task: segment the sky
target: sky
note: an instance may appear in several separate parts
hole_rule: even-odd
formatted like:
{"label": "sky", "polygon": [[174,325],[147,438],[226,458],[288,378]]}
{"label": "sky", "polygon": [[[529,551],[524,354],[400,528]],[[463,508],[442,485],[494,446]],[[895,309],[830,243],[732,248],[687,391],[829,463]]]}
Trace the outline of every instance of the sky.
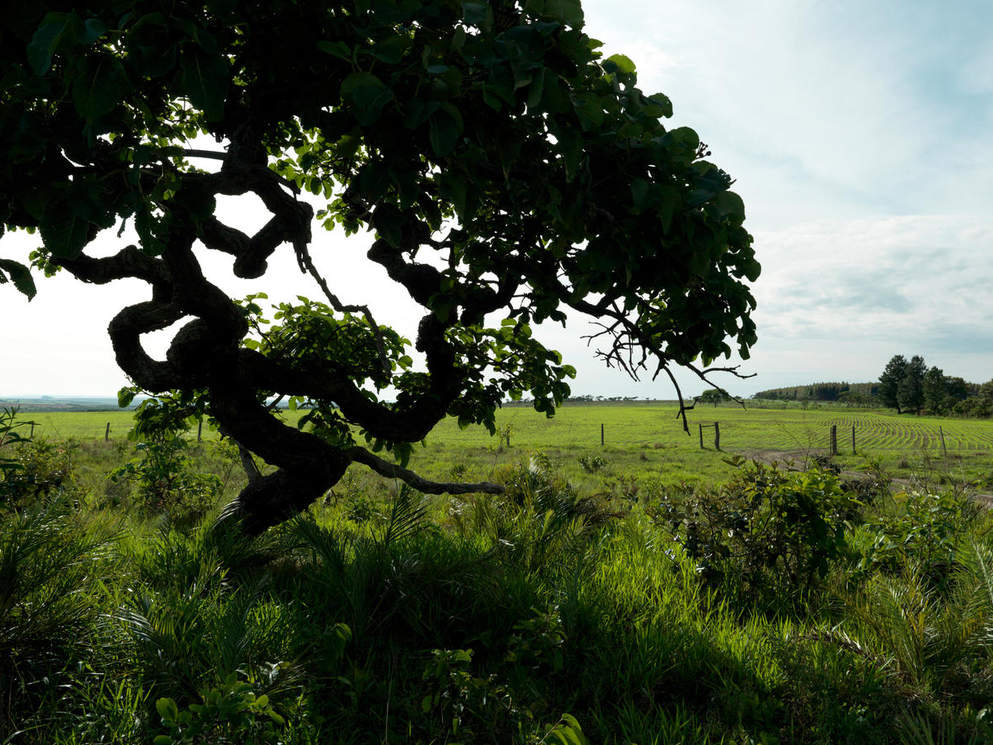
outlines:
{"label": "sky", "polygon": [[[993,378],[993,109],[993,6],[987,0],[835,2],[808,0],[756,0],[752,2],[681,0],[584,0],[587,34],[604,42],[604,54],[625,53],[637,64],[639,85],[646,93],[665,92],[675,105],[671,126],[693,126],[713,152],[711,159],[735,177],[763,273],[753,287],[758,343],[740,369],[755,376],[743,381],[725,375],[715,379],[736,395],[747,396],[761,389],[821,381],[876,379],[890,356],[920,354],[947,373],[978,382]],[[9,286],[0,287],[0,396],[57,395],[111,395],[127,381],[114,362],[105,326],[122,305],[145,298],[141,282],[101,289],[58,277],[39,281],[39,295],[29,304]],[[416,307],[395,293],[380,269],[363,259],[370,234],[350,238],[317,230],[312,254],[344,302],[373,302],[376,319],[412,336]],[[578,369],[573,394],[673,398],[669,382],[635,381],[597,361],[581,337],[592,329],[577,317],[565,327],[541,328],[538,336]],[[296,270],[289,247],[283,247],[266,283],[233,281],[225,257],[205,257],[211,277],[232,293],[267,290],[273,299],[320,295]],[[244,230],[262,224],[259,206],[228,201],[222,214]],[[20,234],[0,237],[0,255],[22,259],[38,239]],[[679,375],[685,393],[698,394],[705,386],[690,376]],[[152,353],[164,351],[169,333],[161,333],[147,343]],[[108,238],[108,250],[122,244]]]}

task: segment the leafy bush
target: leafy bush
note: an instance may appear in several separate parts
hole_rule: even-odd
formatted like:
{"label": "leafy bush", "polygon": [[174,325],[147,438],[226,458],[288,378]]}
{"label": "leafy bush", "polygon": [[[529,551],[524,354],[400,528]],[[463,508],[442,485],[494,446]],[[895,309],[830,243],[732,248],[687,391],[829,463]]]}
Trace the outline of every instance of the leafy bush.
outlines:
{"label": "leafy bush", "polygon": [[252,684],[232,672],[218,684],[207,689],[202,695],[202,703],[193,703],[181,711],[174,699],[166,697],[156,700],[156,709],[168,734],[159,734],[153,741],[154,745],[182,745],[207,742],[217,745],[262,745],[286,740],[281,737],[287,725],[286,719],[275,710],[267,694],[257,694]]}
{"label": "leafy bush", "polygon": [[128,437],[136,441],[132,459],[113,471],[109,477],[116,482],[124,480],[133,482],[135,495],[143,511],[149,514],[165,514],[173,522],[180,525],[193,525],[214,507],[223,489],[222,481],[213,474],[196,473],[193,469],[192,448],[183,435],[186,431],[187,421],[183,411],[177,412],[173,405],[148,399],[136,410],[135,425]]}
{"label": "leafy bush", "polygon": [[861,560],[859,568],[865,571],[878,570],[892,576],[900,574],[909,561],[920,567],[928,581],[934,585],[943,585],[956,564],[959,540],[967,531],[980,509],[977,503],[962,495],[952,492],[912,491],[895,495],[895,510],[880,514],[868,524],[867,528],[875,533],[874,541]]}
{"label": "leafy bush", "polygon": [[70,500],[80,497],[80,491],[75,484],[72,472],[72,458],[77,446],[71,441],[59,442],[40,439],[20,442],[13,458],[9,458],[0,483],[0,509],[22,509],[38,503],[55,494],[66,492]]}
{"label": "leafy bush", "polygon": [[711,584],[720,585],[742,598],[750,597],[776,603],[793,599],[816,587],[826,574],[831,564],[846,553],[845,522],[856,514],[857,503],[844,492],[836,476],[817,469],[792,474],[760,463],[752,463],[735,479],[717,491],[698,493],[681,502],[664,504],[660,513],[668,521],[676,539],[698,564],[698,570]]}
{"label": "leafy bush", "polygon": [[18,431],[30,423],[16,420],[18,410],[7,407],[0,412],[0,509],[24,509],[57,492],[61,492],[70,487],[75,488],[72,477],[72,456],[78,446],[72,441],[29,440]]}

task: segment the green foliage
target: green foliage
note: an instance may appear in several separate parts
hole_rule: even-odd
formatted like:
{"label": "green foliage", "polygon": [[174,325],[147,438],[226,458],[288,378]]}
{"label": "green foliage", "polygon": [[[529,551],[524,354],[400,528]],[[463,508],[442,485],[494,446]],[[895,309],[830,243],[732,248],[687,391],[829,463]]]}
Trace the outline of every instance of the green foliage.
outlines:
{"label": "green foliage", "polygon": [[[496,474],[508,481],[508,495],[440,498],[356,480],[303,517],[252,539],[225,522],[181,532],[136,513],[95,513],[94,501],[23,508],[0,520],[0,596],[4,690],[0,737],[32,743],[131,742],[380,742],[583,743],[715,742],[872,743],[986,742],[991,736],[986,708],[993,695],[989,630],[993,625],[993,554],[989,514],[950,494],[866,495],[857,505],[830,474],[784,472],[753,465],[710,494],[643,480],[642,493],[665,494],[702,528],[712,514],[713,543],[739,551],[719,566],[727,573],[718,585],[687,548],[685,520],[674,533],[655,502],[635,501],[613,512],[556,471],[556,458],[584,478],[571,448],[563,455],[550,448]],[[747,576],[768,546],[779,544],[774,566]],[[362,497],[370,509],[361,523],[349,518],[351,500]],[[86,445],[72,458],[75,468],[86,468],[95,450]],[[108,539],[100,524],[121,520],[128,527]],[[631,477],[616,464],[621,451],[610,451],[612,474]],[[881,533],[896,547],[877,551],[872,547]],[[722,504],[737,506],[740,516],[731,518]],[[832,542],[840,524],[844,543]]]}
{"label": "green foliage", "polygon": [[111,472],[110,479],[134,484],[134,495],[142,509],[148,514],[164,514],[174,523],[188,526],[194,524],[215,507],[222,489],[222,483],[216,475],[194,472],[190,445],[184,436],[187,423],[185,410],[178,411],[168,403],[155,399],[147,399],[138,408],[131,437],[135,439],[133,458]]}
{"label": "green foliage", "polygon": [[718,491],[696,495],[679,504],[663,504],[661,513],[688,554],[698,562],[698,569],[708,581],[731,592],[738,599],[750,598],[787,606],[809,592],[813,592],[835,562],[846,554],[845,524],[858,513],[858,504],[843,491],[836,475],[817,470],[793,474],[754,461],[745,467],[741,475]]}
{"label": "green foliage", "polygon": [[578,460],[584,471],[588,473],[595,473],[601,469],[606,465],[606,461],[599,455],[582,455]]}
{"label": "green foliage", "polygon": [[899,386],[905,375],[908,362],[902,355],[895,355],[887,364],[880,378],[880,389],[879,393],[880,399],[885,406],[896,408],[900,412],[899,393]]}
{"label": "green foliage", "polygon": [[993,415],[993,385],[970,383],[959,377],[948,377],[937,367],[928,368],[921,356],[913,356],[909,362],[901,355],[896,355],[889,361],[880,378],[881,400],[884,405],[897,408],[898,412],[911,410],[919,415],[923,409],[932,414],[950,414],[958,416],[987,417]]}
{"label": "green foliage", "polygon": [[210,688],[202,694],[202,703],[193,703],[181,711],[173,699],[165,697],[156,700],[156,709],[168,734],[160,734],[153,739],[154,745],[181,745],[205,742],[217,743],[221,745],[256,744],[261,745],[279,740],[286,726],[286,720],[272,706],[266,694],[256,695],[250,682],[239,679],[233,672],[217,685]]}
{"label": "green foliage", "polygon": [[16,457],[6,458],[0,468],[0,510],[20,509],[43,502],[47,497],[59,494],[69,501],[79,496],[79,491],[72,476],[73,455],[78,449],[78,445],[71,441],[55,441],[40,438],[21,442],[16,447]]}
{"label": "green foliage", "polygon": [[878,394],[880,383],[816,382],[808,385],[779,388],[763,390],[753,394],[752,399],[767,400],[802,401],[836,401],[859,406],[879,405]]}
{"label": "green foliage", "polygon": [[930,581],[939,585],[944,583],[955,566],[963,533],[977,515],[980,508],[974,501],[950,491],[934,491],[912,490],[894,495],[895,504],[892,514],[882,513],[878,519],[867,523],[867,529],[874,534],[874,541],[859,564],[861,568],[881,571],[892,576],[901,573],[907,565],[923,567],[922,573]]}
{"label": "green foliage", "polygon": [[694,399],[697,401],[703,403],[709,403],[716,407],[719,404],[732,399],[723,391],[718,389],[708,389]]}
{"label": "green foliage", "polygon": [[925,400],[924,383],[927,369],[923,357],[915,355],[907,364],[899,381],[897,391],[898,408],[908,411],[913,411],[919,414],[923,408]]}

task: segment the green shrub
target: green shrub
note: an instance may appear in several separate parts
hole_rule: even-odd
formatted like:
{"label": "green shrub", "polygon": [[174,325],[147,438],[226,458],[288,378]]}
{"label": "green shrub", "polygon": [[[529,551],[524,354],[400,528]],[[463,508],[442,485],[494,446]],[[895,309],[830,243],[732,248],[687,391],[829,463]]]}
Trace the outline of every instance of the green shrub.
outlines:
{"label": "green shrub", "polygon": [[181,434],[174,431],[153,431],[145,434],[135,445],[132,459],[114,470],[109,477],[115,482],[127,481],[133,484],[133,491],[142,511],[150,515],[165,514],[175,524],[186,526],[193,525],[216,505],[223,488],[221,480],[215,475],[194,472],[190,445]]}
{"label": "green shrub", "polygon": [[50,441],[46,439],[29,440],[20,432],[29,422],[17,421],[17,410],[10,408],[0,409],[0,509],[19,509],[32,505],[56,492],[71,488],[78,495],[72,476],[72,456],[78,447],[73,441]]}
{"label": "green shrub", "polygon": [[157,735],[153,741],[154,745],[191,745],[201,743],[216,745],[265,745],[278,742],[287,742],[287,719],[277,711],[267,694],[257,692],[256,686],[232,672],[217,684],[203,690],[200,703],[192,703],[181,710],[174,699],[166,697],[156,700],[156,708],[166,733]]}
{"label": "green shrub", "polygon": [[935,492],[917,490],[894,495],[894,504],[889,512],[881,511],[866,527],[875,534],[873,542],[860,561],[859,569],[865,572],[880,571],[894,577],[902,572],[909,562],[917,566],[927,580],[934,586],[944,586],[957,561],[959,539],[966,534],[981,509],[976,502],[960,494],[951,491]]}
{"label": "green shrub", "polygon": [[751,463],[739,476],[717,491],[698,493],[680,502],[663,504],[660,514],[668,521],[676,539],[698,564],[698,570],[708,582],[722,587],[741,599],[753,598],[759,601],[785,605],[818,586],[832,563],[846,553],[845,525],[856,513],[857,503],[843,491],[837,476],[817,469],[792,474],[760,463]]}

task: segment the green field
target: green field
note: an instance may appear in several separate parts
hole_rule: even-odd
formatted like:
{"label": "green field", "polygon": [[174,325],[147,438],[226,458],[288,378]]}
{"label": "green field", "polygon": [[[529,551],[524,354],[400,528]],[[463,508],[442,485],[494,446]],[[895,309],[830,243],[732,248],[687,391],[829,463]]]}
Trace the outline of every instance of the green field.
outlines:
{"label": "green field", "polygon": [[[993,666],[993,514],[943,480],[893,490],[887,479],[841,482],[825,471],[791,472],[729,465],[729,454],[801,459],[826,445],[829,426],[856,427],[857,443],[900,475],[936,461],[945,479],[991,473],[990,422],[916,418],[841,409],[703,409],[693,413],[688,437],[667,404],[567,405],[550,421],[521,406],[501,411],[502,440],[446,421],[414,455],[412,467],[435,478],[497,481],[507,486],[504,495],[420,496],[357,466],[301,516],[252,539],[217,515],[247,483],[236,448],[208,431],[202,447],[185,447],[167,472],[146,459],[155,448],[125,439],[131,412],[35,414],[35,441],[0,447],[14,467],[0,473],[0,743],[75,745],[82,743],[406,743],[475,742],[626,745],[795,743],[802,745],[993,742],[993,727],[986,718]],[[716,420],[722,425],[723,452],[700,448],[695,425]],[[867,466],[867,458],[848,454],[836,459],[847,470]],[[950,449],[947,460],[937,449],[939,426]]]}
{"label": "green field", "polygon": [[[525,406],[507,406],[498,412],[497,428],[504,432],[509,426],[510,446],[481,427],[459,429],[453,419],[442,422],[412,455],[412,467],[435,479],[450,478],[453,470],[473,479],[489,479],[496,470],[541,451],[555,467],[584,488],[595,491],[615,478],[659,479],[666,484],[696,485],[726,478],[735,470],[725,460],[732,455],[799,462],[828,451],[831,425],[837,426],[838,462],[845,470],[863,470],[876,461],[899,477],[911,477],[923,467],[939,467],[953,478],[988,488],[993,480],[993,421],[900,415],[884,410],[865,410],[828,406],[817,408],[742,408],[738,406],[701,407],[689,412],[689,436],[682,429],[674,403],[565,404],[551,420]],[[110,440],[120,443],[126,438],[133,414],[129,411],[34,413],[22,416],[37,423],[35,434],[84,441],[102,441],[110,423]],[[720,452],[714,450],[713,428],[704,428],[704,449],[700,448],[698,424],[720,425]],[[593,473],[579,463],[580,457],[600,457],[604,463]],[[216,439],[216,432],[205,426],[204,439]],[[299,415],[283,412],[290,421]],[[851,451],[854,426],[855,454]]]}

